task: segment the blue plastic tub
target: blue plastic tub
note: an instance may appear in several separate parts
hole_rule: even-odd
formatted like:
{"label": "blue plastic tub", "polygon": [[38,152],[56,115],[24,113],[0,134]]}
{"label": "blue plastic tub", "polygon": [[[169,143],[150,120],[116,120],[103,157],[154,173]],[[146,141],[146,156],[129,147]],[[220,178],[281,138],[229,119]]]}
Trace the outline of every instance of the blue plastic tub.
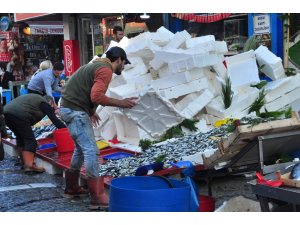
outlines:
{"label": "blue plastic tub", "polygon": [[103,159],[108,160],[106,159],[116,160],[129,157],[133,156],[133,154],[121,152],[117,152],[115,153],[114,153],[103,156]]}
{"label": "blue plastic tub", "polygon": [[[167,181],[161,177],[155,176],[132,176],[128,177],[124,177],[113,179],[110,184],[110,194],[109,211],[114,212],[188,212],[190,204],[190,186],[184,182],[172,179],[167,179]],[[168,186],[170,182],[173,187]]]}

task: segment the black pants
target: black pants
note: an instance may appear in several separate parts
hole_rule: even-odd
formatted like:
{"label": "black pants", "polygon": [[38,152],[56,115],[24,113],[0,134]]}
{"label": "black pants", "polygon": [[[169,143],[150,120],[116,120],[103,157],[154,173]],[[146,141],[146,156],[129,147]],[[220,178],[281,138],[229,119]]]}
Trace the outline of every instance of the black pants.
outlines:
{"label": "black pants", "polygon": [[38,146],[37,142],[34,136],[31,125],[29,121],[22,120],[10,114],[4,114],[5,118],[6,124],[10,129],[16,136],[17,147],[21,147],[25,149],[24,150],[28,151],[35,152]]}

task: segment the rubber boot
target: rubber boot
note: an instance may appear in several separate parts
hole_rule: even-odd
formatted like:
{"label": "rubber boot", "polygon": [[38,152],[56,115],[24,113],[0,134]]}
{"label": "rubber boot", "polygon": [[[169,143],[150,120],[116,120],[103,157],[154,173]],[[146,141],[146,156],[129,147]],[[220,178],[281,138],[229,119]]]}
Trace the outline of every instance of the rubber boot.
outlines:
{"label": "rubber boot", "polygon": [[35,156],[34,152],[27,151],[23,150],[25,151],[22,151],[22,155],[24,163],[24,171],[27,172],[33,172],[40,173],[45,172],[45,169],[41,167],[36,166],[36,164],[34,162],[34,154]]}
{"label": "rubber boot", "polygon": [[90,196],[91,200],[89,208],[91,210],[96,210],[100,208],[108,208],[109,199],[105,192],[104,183],[104,178],[102,177],[97,177],[95,178],[89,178],[88,177],[87,182],[90,192]]}
{"label": "rubber boot", "polygon": [[79,181],[80,171],[76,171],[66,170],[65,175],[65,181],[66,187],[64,191],[64,197],[68,198],[79,197],[87,196],[89,192],[89,191],[79,186]]}

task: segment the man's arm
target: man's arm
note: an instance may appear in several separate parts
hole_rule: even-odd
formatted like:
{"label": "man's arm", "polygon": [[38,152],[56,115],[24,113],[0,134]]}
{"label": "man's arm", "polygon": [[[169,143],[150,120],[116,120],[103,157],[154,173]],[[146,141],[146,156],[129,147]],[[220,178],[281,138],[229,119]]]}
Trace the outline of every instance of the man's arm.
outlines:
{"label": "man's arm", "polygon": [[128,98],[121,100],[116,99],[108,97],[105,94],[106,92],[112,77],[112,70],[106,67],[103,67],[97,70],[96,70],[94,78],[94,84],[91,91],[91,99],[93,103],[97,105],[108,106],[114,106],[124,108],[129,108],[133,107],[136,103],[137,98]]}
{"label": "man's arm", "polygon": [[51,80],[52,81],[51,77],[47,76],[44,76],[43,78],[44,88],[45,86],[45,91],[48,96],[52,96],[52,89],[51,82],[52,84]]}
{"label": "man's arm", "polygon": [[59,129],[61,128],[65,128],[66,127],[62,121],[58,119],[53,108],[47,103],[46,102],[42,102],[40,105],[40,107],[41,111],[45,113],[56,127]]}

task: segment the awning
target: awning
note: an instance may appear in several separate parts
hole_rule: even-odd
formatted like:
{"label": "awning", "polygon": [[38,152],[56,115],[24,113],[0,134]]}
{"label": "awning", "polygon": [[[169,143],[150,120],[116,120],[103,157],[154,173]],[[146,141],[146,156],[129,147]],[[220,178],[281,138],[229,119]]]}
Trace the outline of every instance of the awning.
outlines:
{"label": "awning", "polygon": [[179,19],[186,20],[193,22],[204,23],[210,23],[222,20],[227,18],[231,15],[233,14],[229,13],[197,13],[193,14],[185,13],[172,13],[171,15]]}
{"label": "awning", "polygon": [[17,22],[26,20],[39,17],[51,14],[52,13],[14,13],[14,21]]}

